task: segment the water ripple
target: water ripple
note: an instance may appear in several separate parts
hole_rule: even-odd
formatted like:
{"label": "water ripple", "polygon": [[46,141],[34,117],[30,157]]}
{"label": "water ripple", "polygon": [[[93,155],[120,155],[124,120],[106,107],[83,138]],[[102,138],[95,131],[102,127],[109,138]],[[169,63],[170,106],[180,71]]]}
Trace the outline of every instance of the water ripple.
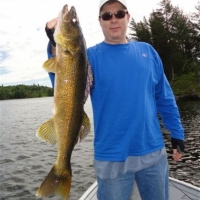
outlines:
{"label": "water ripple", "polygon": [[[0,200],[43,200],[35,196],[37,190],[41,183],[52,167],[56,159],[57,149],[56,145],[53,146],[38,139],[35,134],[38,127],[52,115],[51,111],[53,98],[42,98],[17,100],[1,101],[2,113],[0,124],[1,131],[0,150]],[[185,103],[180,103],[180,109],[186,136],[186,145],[185,154],[179,163],[174,162],[171,156],[168,156],[170,168],[170,176],[187,182],[200,187],[200,106],[199,102]],[[76,145],[72,155],[71,161],[73,174],[71,191],[69,200],[77,200],[84,192],[95,180],[95,176],[93,168],[93,132],[80,143]],[[161,125],[166,143],[167,152],[171,155],[171,144],[168,132]],[[92,119],[91,104],[86,102],[86,112],[90,114],[90,119]],[[47,199],[58,200],[58,197],[52,195]]]}

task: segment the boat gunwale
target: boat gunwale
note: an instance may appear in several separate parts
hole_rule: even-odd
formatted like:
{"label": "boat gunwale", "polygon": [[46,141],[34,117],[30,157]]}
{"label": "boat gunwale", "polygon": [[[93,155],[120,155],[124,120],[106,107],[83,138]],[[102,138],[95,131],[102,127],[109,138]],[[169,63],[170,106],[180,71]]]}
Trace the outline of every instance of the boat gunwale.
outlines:
{"label": "boat gunwale", "polygon": [[[183,181],[181,181],[177,179],[170,177],[169,178],[169,185],[170,183],[174,185],[172,186],[175,187],[179,189],[176,184],[177,182],[177,184],[190,189],[194,190],[200,194],[200,188],[189,183],[187,183]],[[97,185],[97,181],[95,181],[85,192],[80,198],[79,200],[86,200],[88,196],[89,197],[93,197],[96,195]],[[93,198],[89,198],[91,199]]]}

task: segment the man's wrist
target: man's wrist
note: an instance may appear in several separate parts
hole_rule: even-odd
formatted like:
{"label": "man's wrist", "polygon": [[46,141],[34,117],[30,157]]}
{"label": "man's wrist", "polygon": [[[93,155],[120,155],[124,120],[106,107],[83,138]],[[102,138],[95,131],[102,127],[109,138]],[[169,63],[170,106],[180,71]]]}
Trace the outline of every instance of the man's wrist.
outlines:
{"label": "man's wrist", "polygon": [[53,34],[54,34],[55,29],[54,28],[50,29],[46,26],[48,25],[46,23],[45,30],[45,31],[51,43],[54,47],[56,47],[56,43],[55,43]]}
{"label": "man's wrist", "polygon": [[184,147],[185,149],[184,141],[179,139],[173,138],[171,138],[171,142],[172,146],[173,149],[177,149],[178,152],[182,154],[184,153]]}

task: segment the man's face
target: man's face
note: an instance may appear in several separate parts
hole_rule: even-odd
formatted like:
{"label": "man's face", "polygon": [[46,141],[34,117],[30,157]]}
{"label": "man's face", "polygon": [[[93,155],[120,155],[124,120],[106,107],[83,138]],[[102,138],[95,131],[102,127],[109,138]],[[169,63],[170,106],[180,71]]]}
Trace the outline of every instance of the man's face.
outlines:
{"label": "man's face", "polygon": [[125,17],[123,18],[118,19],[114,14],[115,12],[120,11],[127,11],[121,3],[117,2],[111,4],[107,4],[107,2],[103,7],[101,13],[100,11],[100,16],[105,13],[112,13],[112,19],[108,20],[103,20],[102,17],[98,19],[103,32],[105,38],[105,42],[107,43],[114,44],[127,43],[126,36],[127,27],[130,17],[130,15],[129,14],[125,14]]}

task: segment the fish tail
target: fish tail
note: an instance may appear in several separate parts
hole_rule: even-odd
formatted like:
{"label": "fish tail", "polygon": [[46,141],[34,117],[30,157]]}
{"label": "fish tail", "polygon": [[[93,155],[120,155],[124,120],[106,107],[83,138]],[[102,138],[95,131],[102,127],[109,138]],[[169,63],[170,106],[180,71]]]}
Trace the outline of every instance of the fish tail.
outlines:
{"label": "fish tail", "polygon": [[46,197],[50,195],[56,194],[60,196],[65,200],[68,198],[71,186],[71,169],[65,171],[61,173],[63,174],[59,174],[56,172],[60,170],[56,170],[56,166],[55,164],[45,179],[40,186],[37,191],[36,196],[41,197]]}

